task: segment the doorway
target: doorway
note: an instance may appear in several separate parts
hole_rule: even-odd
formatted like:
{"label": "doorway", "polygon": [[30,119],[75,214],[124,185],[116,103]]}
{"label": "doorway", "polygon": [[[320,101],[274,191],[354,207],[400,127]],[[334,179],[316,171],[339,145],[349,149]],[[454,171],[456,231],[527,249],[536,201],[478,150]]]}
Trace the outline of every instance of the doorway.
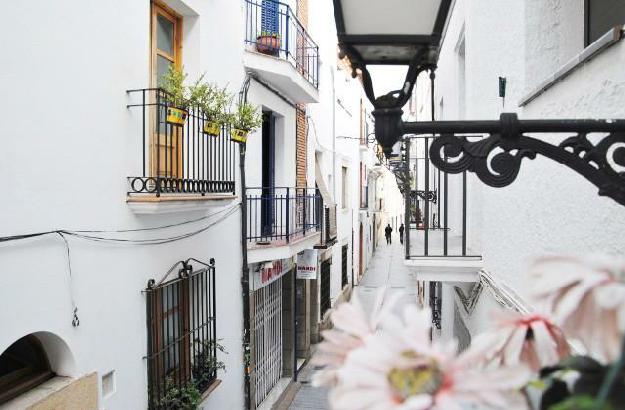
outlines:
{"label": "doorway", "polygon": [[262,137],[262,187],[261,210],[261,223],[263,236],[271,236],[274,232],[276,215],[275,192],[275,131],[276,117],[272,111],[263,112]]}
{"label": "doorway", "polygon": [[364,256],[365,252],[364,247],[364,238],[363,225],[364,224],[360,223],[359,236],[360,245],[359,250],[360,248],[359,257],[359,279],[361,278],[364,272]]}

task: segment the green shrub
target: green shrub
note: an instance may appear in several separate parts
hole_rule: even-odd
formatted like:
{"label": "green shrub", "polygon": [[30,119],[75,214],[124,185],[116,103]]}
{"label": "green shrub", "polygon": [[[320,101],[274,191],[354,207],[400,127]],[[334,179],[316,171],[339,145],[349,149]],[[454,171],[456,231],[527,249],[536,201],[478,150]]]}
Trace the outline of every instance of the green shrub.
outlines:
{"label": "green shrub", "polygon": [[203,81],[204,75],[202,75],[189,89],[191,103],[201,109],[207,120],[226,124],[229,120],[227,109],[232,102],[233,96],[229,94],[226,87],[221,88],[211,83]]}
{"label": "green shrub", "polygon": [[248,102],[244,102],[243,104],[238,104],[235,112],[232,116],[231,121],[234,128],[240,129],[249,132],[255,131],[257,129],[262,125],[262,113],[260,113],[258,109]]}
{"label": "green shrub", "polygon": [[168,95],[170,104],[175,107],[183,109],[187,109],[190,104],[189,89],[183,84],[187,77],[187,74],[172,65],[170,65],[167,73],[163,76],[159,85]]}

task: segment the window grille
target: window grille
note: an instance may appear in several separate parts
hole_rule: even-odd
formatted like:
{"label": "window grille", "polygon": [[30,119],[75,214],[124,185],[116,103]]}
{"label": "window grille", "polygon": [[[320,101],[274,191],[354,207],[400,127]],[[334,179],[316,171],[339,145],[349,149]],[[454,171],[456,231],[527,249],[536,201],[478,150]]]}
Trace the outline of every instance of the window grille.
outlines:
{"label": "window grille", "polygon": [[215,302],[215,271],[214,264],[195,271],[188,262],[178,262],[172,269],[179,267],[178,278],[157,285],[153,280],[149,281],[146,291],[147,328],[148,344],[148,397],[150,409],[164,409],[172,407],[171,400],[175,400],[175,389],[194,387],[201,392],[205,392],[217,377],[216,307]]}
{"label": "window grille", "polygon": [[331,306],[330,293],[331,267],[331,260],[326,260],[321,263],[320,282],[320,314],[322,319],[325,313],[325,312],[329,310]]}
{"label": "window grille", "polygon": [[254,292],[254,341],[255,403],[257,407],[265,399],[282,376],[283,354],[282,283],[283,277]]}

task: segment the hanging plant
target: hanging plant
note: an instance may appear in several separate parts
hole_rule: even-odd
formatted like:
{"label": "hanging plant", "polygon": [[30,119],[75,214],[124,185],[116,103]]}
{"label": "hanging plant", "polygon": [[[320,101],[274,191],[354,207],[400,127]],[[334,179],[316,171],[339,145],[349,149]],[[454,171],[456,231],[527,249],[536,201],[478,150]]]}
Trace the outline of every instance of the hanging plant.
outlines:
{"label": "hanging plant", "polygon": [[203,81],[204,74],[190,87],[190,98],[193,104],[197,106],[202,112],[204,119],[203,130],[206,134],[214,136],[219,136],[223,124],[228,122],[227,108],[232,102],[233,96],[229,94],[226,87],[221,88],[213,84],[209,83]]}
{"label": "hanging plant", "polygon": [[185,124],[188,115],[188,110],[191,100],[189,96],[189,91],[184,84],[187,74],[170,64],[168,71],[161,79],[161,87],[167,94],[167,110],[166,121],[171,124],[180,126]]}
{"label": "hanging plant", "polygon": [[240,143],[246,143],[249,132],[252,132],[259,128],[262,124],[262,115],[257,108],[248,102],[244,102],[243,104],[238,104],[235,112],[232,116],[231,122],[233,127],[231,131],[231,140]]}

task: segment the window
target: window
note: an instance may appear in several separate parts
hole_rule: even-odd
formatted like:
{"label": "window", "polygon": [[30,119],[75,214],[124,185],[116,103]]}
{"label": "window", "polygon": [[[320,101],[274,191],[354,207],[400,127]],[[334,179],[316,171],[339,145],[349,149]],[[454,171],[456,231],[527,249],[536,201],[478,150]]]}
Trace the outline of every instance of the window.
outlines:
{"label": "window", "polygon": [[152,86],[157,87],[161,85],[161,79],[167,72],[170,66],[181,68],[181,62],[182,19],[169,9],[156,3],[152,3],[152,18],[151,22],[152,26],[151,41],[152,57],[151,61],[152,71]]}
{"label": "window", "polygon": [[348,172],[347,167],[342,167],[342,208],[347,210],[348,206],[348,180],[347,175],[348,177]]}
{"label": "window", "polygon": [[[162,87],[162,80],[164,76],[172,66],[180,70],[182,63],[181,57],[182,33],[182,18],[165,6],[152,2],[151,15],[151,77],[150,81],[153,88]],[[167,178],[178,178],[183,174],[182,163],[183,165],[182,127],[174,126],[165,122],[167,101],[159,100],[158,113],[152,121],[153,127],[150,149],[150,166],[151,175]],[[165,95],[158,98],[166,98]]]}
{"label": "window", "polygon": [[585,46],[587,46],[601,37],[611,29],[617,26],[621,26],[625,24],[625,2],[622,0],[585,0]]}
{"label": "window", "polygon": [[344,245],[343,247],[342,245],[342,249],[341,256],[342,254],[341,263],[342,272],[341,279],[341,288],[345,287],[348,283],[347,260],[348,262],[348,245]]}
{"label": "window", "polygon": [[150,408],[169,408],[172,390],[193,384],[200,392],[204,392],[217,379],[217,354],[215,308],[215,272],[212,266],[194,272],[192,266],[182,261],[178,278],[158,285],[149,285],[146,291],[148,334],[148,391]]}
{"label": "window", "polygon": [[325,313],[330,309],[331,305],[330,293],[331,271],[331,260],[326,260],[321,262],[320,277],[320,313],[322,320]]}
{"label": "window", "polygon": [[51,370],[47,356],[39,340],[34,335],[28,335],[18,340],[6,349],[0,356],[0,404],[4,403],[33,388],[41,384],[55,375]]}

